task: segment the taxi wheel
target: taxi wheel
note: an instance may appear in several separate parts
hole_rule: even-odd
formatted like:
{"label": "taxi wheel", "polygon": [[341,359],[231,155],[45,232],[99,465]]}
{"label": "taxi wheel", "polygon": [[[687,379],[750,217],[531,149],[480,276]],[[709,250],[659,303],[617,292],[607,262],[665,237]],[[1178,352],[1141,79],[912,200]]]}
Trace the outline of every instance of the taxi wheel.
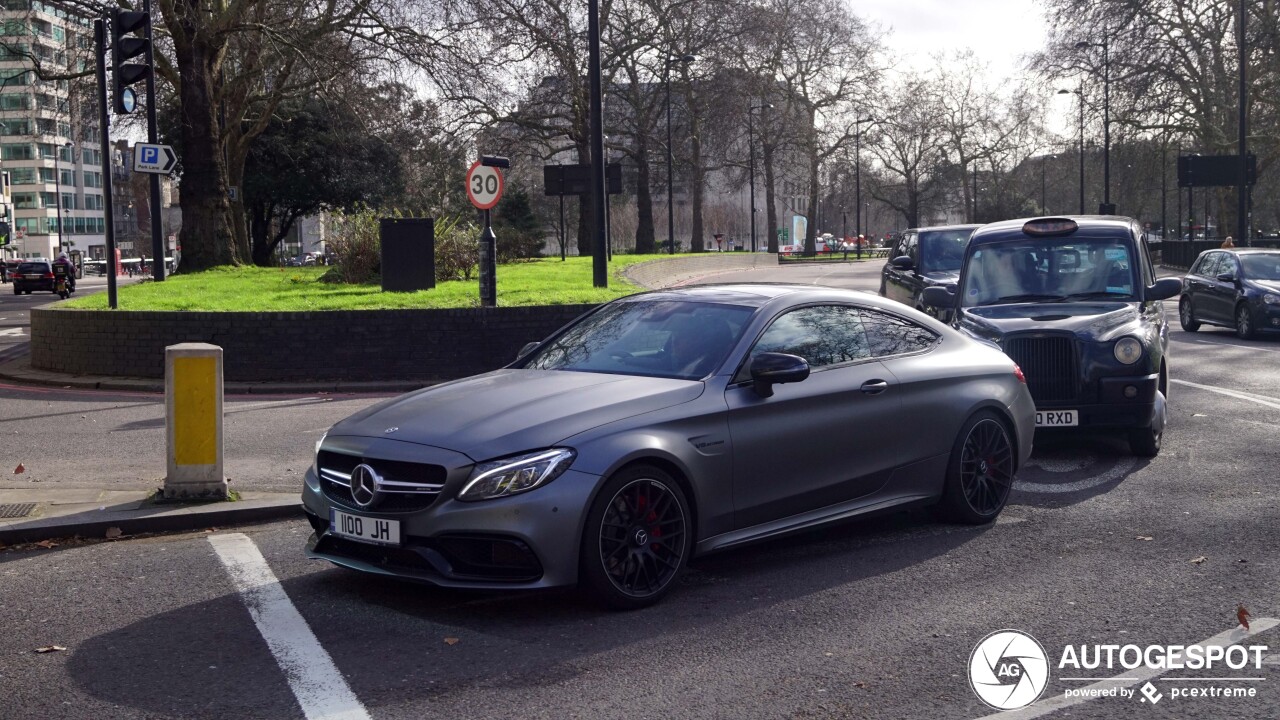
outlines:
{"label": "taxi wheel", "polygon": [[1197,322],[1194,318],[1193,310],[1191,302],[1189,298],[1183,298],[1179,306],[1179,318],[1180,324],[1183,330],[1189,332],[1195,332],[1201,327],[1201,323]]}
{"label": "taxi wheel", "polygon": [[1154,457],[1158,455],[1161,449],[1163,432],[1166,422],[1164,405],[1165,399],[1163,392],[1157,390],[1156,399],[1157,405],[1156,416],[1149,427],[1131,429],[1129,436],[1130,451],[1133,455],[1141,457]]}
{"label": "taxi wheel", "polygon": [[1235,328],[1237,336],[1241,339],[1252,339],[1255,334],[1255,328],[1251,311],[1246,304],[1242,303],[1236,308],[1235,321]]}

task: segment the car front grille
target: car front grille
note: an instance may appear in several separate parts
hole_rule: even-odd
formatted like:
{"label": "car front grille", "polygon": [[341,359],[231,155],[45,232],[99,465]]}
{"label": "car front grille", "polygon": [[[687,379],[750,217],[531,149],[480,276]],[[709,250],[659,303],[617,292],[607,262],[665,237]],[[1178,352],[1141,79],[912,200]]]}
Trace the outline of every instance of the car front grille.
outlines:
{"label": "car front grille", "polygon": [[1065,336],[1031,337],[1013,337],[1004,339],[1004,352],[1019,365],[1025,375],[1030,392],[1036,404],[1073,402],[1077,400],[1079,384],[1077,365],[1077,355],[1074,338]]}
{"label": "car front grille", "polygon": [[[427,508],[437,499],[445,483],[447,471],[443,466],[362,457],[322,450],[316,459],[323,492],[328,499],[345,507],[361,511],[392,512],[411,512]],[[361,507],[353,498],[350,485],[352,472],[360,464],[369,465],[379,477],[377,499],[370,507]]]}

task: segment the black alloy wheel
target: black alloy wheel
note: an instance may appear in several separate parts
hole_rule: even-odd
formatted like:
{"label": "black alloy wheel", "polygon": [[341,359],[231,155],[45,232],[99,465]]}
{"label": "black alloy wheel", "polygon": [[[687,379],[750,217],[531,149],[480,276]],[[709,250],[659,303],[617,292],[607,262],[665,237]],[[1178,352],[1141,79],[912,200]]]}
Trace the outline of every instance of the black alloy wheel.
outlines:
{"label": "black alloy wheel", "polygon": [[957,437],[949,464],[943,499],[943,507],[948,519],[968,524],[982,524],[995,519],[1006,504],[1012,488],[1016,466],[1013,445],[1006,427],[991,411],[983,411],[974,415],[965,423]]}
{"label": "black alloy wheel", "polygon": [[1235,317],[1235,325],[1236,335],[1241,339],[1252,339],[1256,333],[1252,314],[1247,304],[1242,302],[1237,307]]}
{"label": "black alloy wheel", "polygon": [[1180,324],[1183,330],[1189,332],[1196,332],[1202,325],[1195,320],[1191,301],[1189,297],[1184,297],[1180,303],[1179,308],[1179,318]]}
{"label": "black alloy wheel", "polygon": [[582,548],[583,578],[589,590],[607,606],[617,609],[638,609],[655,603],[669,591],[685,567],[692,545],[688,505],[678,484],[665,471],[649,466],[634,466],[615,475],[601,491],[589,515]]}

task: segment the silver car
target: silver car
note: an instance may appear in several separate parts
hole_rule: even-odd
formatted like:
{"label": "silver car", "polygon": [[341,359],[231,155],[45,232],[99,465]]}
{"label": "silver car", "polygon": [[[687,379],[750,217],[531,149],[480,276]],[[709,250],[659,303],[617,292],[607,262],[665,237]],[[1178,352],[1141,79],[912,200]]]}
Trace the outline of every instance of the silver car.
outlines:
{"label": "silver car", "polygon": [[649,605],[668,593],[691,557],[888,508],[937,503],[954,522],[987,523],[999,515],[1017,471],[1031,454],[1035,408],[1020,371],[1004,354],[908,307],[864,293],[800,285],[745,284],[692,287],[633,295],[598,307],[530,349],[507,368],[421,390],[377,404],[333,426],[317,446],[316,462],[306,475],[303,503],[314,528],[306,554],[347,567],[453,587],[529,589],[580,584],[607,605],[626,609]]}

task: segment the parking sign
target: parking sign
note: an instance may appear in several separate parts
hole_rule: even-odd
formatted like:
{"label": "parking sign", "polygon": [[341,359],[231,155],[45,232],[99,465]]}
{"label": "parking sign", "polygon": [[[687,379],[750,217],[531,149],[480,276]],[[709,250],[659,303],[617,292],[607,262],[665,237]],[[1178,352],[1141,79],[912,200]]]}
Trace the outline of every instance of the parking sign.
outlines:
{"label": "parking sign", "polygon": [[138,172],[161,174],[167,174],[172,171],[176,163],[176,156],[171,147],[164,145],[139,143],[135,145],[134,164],[134,170]]}

